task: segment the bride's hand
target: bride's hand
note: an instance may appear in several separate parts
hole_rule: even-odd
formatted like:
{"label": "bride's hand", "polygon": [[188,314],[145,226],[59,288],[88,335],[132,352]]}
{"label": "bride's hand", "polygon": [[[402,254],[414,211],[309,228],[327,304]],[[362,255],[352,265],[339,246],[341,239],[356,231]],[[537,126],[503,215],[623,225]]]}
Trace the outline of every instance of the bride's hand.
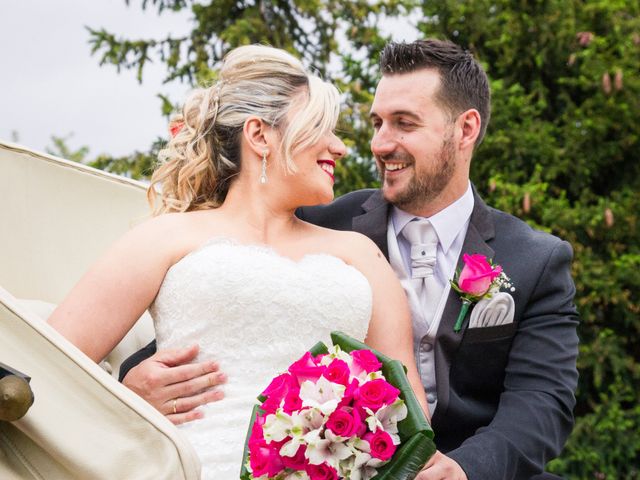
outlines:
{"label": "bride's hand", "polygon": [[223,392],[219,389],[213,388],[227,381],[225,375],[219,371],[218,365],[214,362],[188,363],[195,358],[198,352],[198,345],[189,348],[161,350],[131,369],[121,382],[157,409],[176,425],[201,418],[202,414],[195,408],[219,400],[223,397]]}

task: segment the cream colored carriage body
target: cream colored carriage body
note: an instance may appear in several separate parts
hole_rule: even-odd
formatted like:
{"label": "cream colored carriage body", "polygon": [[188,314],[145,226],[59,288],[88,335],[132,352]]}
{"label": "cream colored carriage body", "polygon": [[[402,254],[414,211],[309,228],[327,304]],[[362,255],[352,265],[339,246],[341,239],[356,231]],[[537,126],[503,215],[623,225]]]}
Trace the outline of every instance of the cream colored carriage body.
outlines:
{"label": "cream colored carriage body", "polygon": [[131,227],[149,216],[144,184],[82,165],[0,141],[0,361],[30,376],[35,403],[23,418],[14,422],[0,422],[0,479],[98,479],[102,478],[119,479],[199,479],[199,464],[192,448],[169,421],[115,379],[121,361],[153,339],[153,326],[148,315],[143,316],[131,331],[111,353],[100,368],[45,323],[46,318],[92,263],[111,243]]}

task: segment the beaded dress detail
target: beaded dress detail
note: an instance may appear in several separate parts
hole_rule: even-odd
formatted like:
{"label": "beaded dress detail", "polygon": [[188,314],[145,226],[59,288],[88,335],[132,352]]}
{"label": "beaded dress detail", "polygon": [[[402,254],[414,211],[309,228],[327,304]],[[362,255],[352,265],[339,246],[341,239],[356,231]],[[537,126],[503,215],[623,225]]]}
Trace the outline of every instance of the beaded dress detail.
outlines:
{"label": "beaded dress detail", "polygon": [[225,397],[220,401],[201,407],[204,418],[179,426],[195,448],[202,462],[202,479],[235,480],[239,478],[245,437],[252,409],[257,397],[274,376],[282,372],[318,341],[330,344],[330,331],[340,330],[361,341],[365,338],[371,314],[372,302],[370,284],[359,271],[336,257],[326,254],[310,254],[297,261],[281,256],[268,246],[246,245],[224,238],[215,238],[184,257],[169,269],[150,311],[154,319],[158,349],[182,347],[196,343],[201,347],[197,361],[216,360],[229,379],[222,387]]}

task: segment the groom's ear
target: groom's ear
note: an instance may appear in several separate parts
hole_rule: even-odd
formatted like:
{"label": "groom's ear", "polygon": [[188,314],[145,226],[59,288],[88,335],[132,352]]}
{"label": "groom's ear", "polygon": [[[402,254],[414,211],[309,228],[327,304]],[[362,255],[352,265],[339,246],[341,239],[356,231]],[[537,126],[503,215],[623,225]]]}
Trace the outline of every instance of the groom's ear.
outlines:
{"label": "groom's ear", "polygon": [[481,117],[479,113],[476,109],[469,109],[459,115],[456,122],[461,132],[459,143],[459,149],[464,150],[470,148],[473,150],[476,141],[480,133],[481,125]]}
{"label": "groom's ear", "polygon": [[260,118],[255,116],[250,116],[245,121],[243,129],[243,135],[247,145],[258,157],[261,157],[265,150],[272,150],[276,139],[274,138],[276,134],[275,129],[269,125]]}

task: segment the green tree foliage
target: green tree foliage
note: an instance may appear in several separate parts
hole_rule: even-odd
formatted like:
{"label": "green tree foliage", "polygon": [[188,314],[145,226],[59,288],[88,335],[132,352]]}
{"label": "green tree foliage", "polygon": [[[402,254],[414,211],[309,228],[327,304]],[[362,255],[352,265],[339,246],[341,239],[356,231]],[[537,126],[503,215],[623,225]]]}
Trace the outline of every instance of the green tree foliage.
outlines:
{"label": "green tree foliage", "polygon": [[89,153],[89,149],[86,145],[81,147],[76,150],[72,150],[68,145],[68,140],[72,137],[72,133],[64,137],[52,136],[51,139],[53,143],[53,147],[47,147],[46,152],[50,154],[58,156],[65,159],[74,161],[76,162],[85,163],[87,157]]}
{"label": "green tree foliage", "polygon": [[91,159],[89,155],[90,151],[88,146],[82,146],[75,150],[70,147],[68,142],[72,135],[68,135],[64,137],[54,136],[50,137],[54,146],[46,148],[47,153],[63,158],[85,164],[91,167],[96,168],[112,173],[136,179],[144,179],[149,178],[153,170],[158,153],[164,142],[159,139],[152,145],[149,152],[135,152],[129,155],[118,157],[114,157],[107,154],[100,154],[95,158]]}
{"label": "green tree foliage", "polygon": [[[475,53],[483,63],[492,82],[493,112],[486,138],[473,159],[472,179],[491,205],[521,217],[534,226],[571,241],[575,254],[574,270],[581,321],[580,378],[575,429],[563,454],[549,465],[552,471],[573,479],[636,479],[640,477],[640,414],[638,407],[640,378],[640,241],[638,237],[640,173],[639,151],[640,75],[640,5],[635,1],[609,0],[495,0],[419,2],[412,0],[398,1],[274,0],[194,2],[190,0],[143,0],[141,6],[162,11],[191,9],[194,29],[187,37],[127,40],[102,30],[91,30],[91,39],[102,63],[135,70],[141,82],[145,63],[159,57],[167,67],[167,81],[177,78],[194,85],[215,80],[215,69],[226,52],[237,45],[258,42],[288,49],[337,84],[344,94],[345,106],[338,128],[352,152],[337,172],[337,193],[376,184],[375,168],[369,154],[370,125],[367,118],[378,74],[376,62],[386,39],[378,27],[385,19],[419,15],[418,28],[426,36],[449,38]],[[96,164],[115,172],[141,176],[151,167],[150,156],[136,154],[120,159],[104,158]],[[163,98],[165,115],[173,108],[169,99]]]}

